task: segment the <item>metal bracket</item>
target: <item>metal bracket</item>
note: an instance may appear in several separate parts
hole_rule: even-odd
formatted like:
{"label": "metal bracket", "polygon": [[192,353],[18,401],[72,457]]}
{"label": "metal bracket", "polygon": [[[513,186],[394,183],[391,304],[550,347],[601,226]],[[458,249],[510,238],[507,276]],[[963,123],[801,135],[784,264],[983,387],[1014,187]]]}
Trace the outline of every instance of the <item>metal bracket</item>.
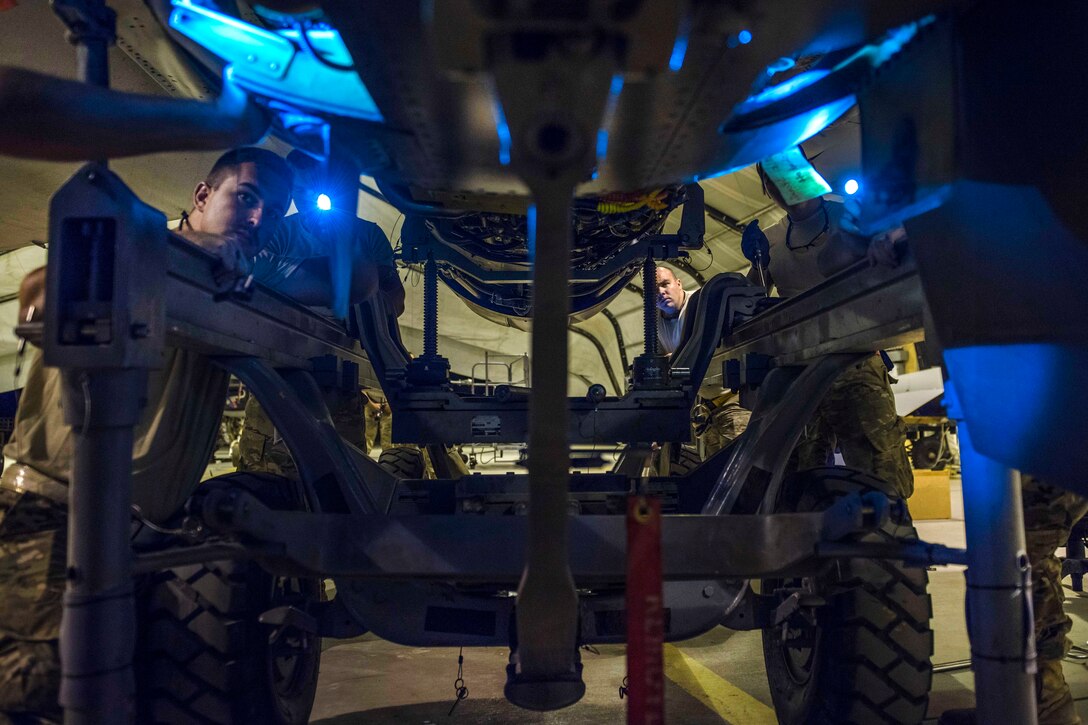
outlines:
{"label": "metal bracket", "polygon": [[75,45],[93,41],[102,42],[110,46],[116,41],[116,12],[102,0],[51,0],[52,10],[68,28],[67,40]]}
{"label": "metal bracket", "polygon": [[724,359],[723,364],[723,387],[735,390],[746,388],[753,390],[759,387],[775,364],[772,357],[758,353],[747,353],[739,358]]}
{"label": "metal bracket", "polygon": [[685,185],[686,199],[682,206],[680,226],[675,234],[652,235],[643,238],[642,242],[649,245],[649,254],[655,259],[674,259],[681,256],[681,251],[701,248],[704,244],[706,213],[703,188],[697,183]]}

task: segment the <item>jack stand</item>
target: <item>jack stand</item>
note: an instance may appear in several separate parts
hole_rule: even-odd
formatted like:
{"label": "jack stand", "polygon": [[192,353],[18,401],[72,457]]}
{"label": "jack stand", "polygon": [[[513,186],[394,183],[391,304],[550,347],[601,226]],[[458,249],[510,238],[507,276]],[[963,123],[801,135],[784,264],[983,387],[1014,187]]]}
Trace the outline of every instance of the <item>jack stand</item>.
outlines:
{"label": "jack stand", "polygon": [[69,369],[63,370],[65,421],[72,426],[73,451],[69,501],[68,576],[60,638],[62,669],[60,701],[65,709],[65,725],[132,722],[135,688],[132,666],[136,625],[131,568],[132,560],[130,543],[133,427],[138,421],[147,378],[146,370],[91,370]]}
{"label": "jack stand", "polygon": [[[141,203],[118,178],[100,165],[90,163],[52,197],[46,302],[43,331],[43,362],[62,371],[64,420],[72,427],[73,455],[70,475],[68,577],[60,639],[62,678],[60,701],[66,712],[66,723],[130,723],[135,690],[132,663],[135,627],[130,540],[133,432],[146,396],[148,370],[161,366],[165,337],[165,308],[161,293],[166,274],[165,216]],[[129,274],[130,265],[141,274]]]}
{"label": "jack stand", "polygon": [[448,383],[450,367],[447,359],[437,353],[437,320],[438,316],[437,289],[437,268],[433,254],[429,254],[424,269],[424,303],[423,307],[424,327],[424,349],[422,355],[408,364],[406,374],[409,384],[424,386],[439,386]]}
{"label": "jack stand", "polygon": [[946,402],[950,418],[959,419],[958,433],[960,444],[968,562],[967,577],[967,609],[975,684],[978,722],[987,725],[1012,722],[1033,725],[1037,722],[1034,677],[1036,669],[1031,592],[1031,575],[1026,550],[1019,474],[974,450],[967,427],[963,422],[953,380],[946,385]]}
{"label": "jack stand", "polygon": [[[165,332],[165,307],[161,295],[166,263],[165,216],[141,203],[103,164],[87,165],[53,196],[50,209],[50,239],[42,359],[47,366],[62,368],[64,420],[72,429],[72,466],[69,483],[68,577],[60,635],[62,678],[60,696],[67,725],[129,723],[134,716],[135,684],[132,663],[136,629],[130,540],[133,433],[145,401],[148,369],[161,366]],[[54,11],[69,28],[69,40],[77,46],[78,77],[86,83],[108,87],[108,48],[115,38],[115,13],[101,0],[53,0]]]}
{"label": "jack stand", "polygon": [[643,296],[644,352],[634,359],[632,372],[634,384],[639,387],[654,388],[667,386],[669,379],[669,368],[668,359],[659,353],[657,331],[657,311],[655,302],[657,285],[656,276],[656,265],[651,252],[643,262]]}

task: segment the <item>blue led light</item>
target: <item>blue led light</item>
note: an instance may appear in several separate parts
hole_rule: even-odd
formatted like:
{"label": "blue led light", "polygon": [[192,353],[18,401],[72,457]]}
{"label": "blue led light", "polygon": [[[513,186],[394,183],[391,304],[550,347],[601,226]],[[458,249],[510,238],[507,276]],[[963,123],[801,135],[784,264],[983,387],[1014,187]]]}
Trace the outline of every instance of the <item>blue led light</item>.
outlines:
{"label": "blue led light", "polygon": [[752,34],[749,30],[745,29],[739,32],[737,37],[739,44],[745,45],[751,42],[753,38]]}
{"label": "blue led light", "polygon": [[682,68],[686,54],[688,43],[688,37],[686,33],[678,36],[675,42],[669,62],[669,67],[672,72],[677,72]]}
{"label": "blue led light", "polygon": [[855,179],[850,178],[846,181],[844,185],[844,190],[847,195],[852,195],[856,193],[859,189],[859,182]]}
{"label": "blue led light", "polygon": [[327,211],[331,210],[332,206],[331,198],[326,194],[322,193],[317,196],[316,203],[317,208],[322,211]]}

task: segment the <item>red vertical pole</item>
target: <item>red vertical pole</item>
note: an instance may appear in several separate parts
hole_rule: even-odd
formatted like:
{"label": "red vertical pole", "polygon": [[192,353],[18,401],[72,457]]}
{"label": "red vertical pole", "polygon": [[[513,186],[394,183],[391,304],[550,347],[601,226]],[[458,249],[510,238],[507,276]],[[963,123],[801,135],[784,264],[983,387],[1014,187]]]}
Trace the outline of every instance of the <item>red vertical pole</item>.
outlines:
{"label": "red vertical pole", "polygon": [[664,641],[664,611],[662,586],[661,539],[661,503],[659,499],[643,496],[629,496],[627,511],[627,577],[626,581],[628,698],[627,725],[659,725],[664,723],[663,645]]}

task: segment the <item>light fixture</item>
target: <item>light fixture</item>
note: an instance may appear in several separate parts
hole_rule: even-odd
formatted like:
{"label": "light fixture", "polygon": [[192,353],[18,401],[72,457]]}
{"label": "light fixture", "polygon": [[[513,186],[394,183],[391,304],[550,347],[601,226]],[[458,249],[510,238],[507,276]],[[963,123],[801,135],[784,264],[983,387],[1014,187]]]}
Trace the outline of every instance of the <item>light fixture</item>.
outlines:
{"label": "light fixture", "polygon": [[859,189],[859,182],[855,179],[851,178],[846,181],[844,185],[844,190],[847,195],[852,195],[856,193]]}
{"label": "light fixture", "polygon": [[322,193],[317,196],[316,203],[317,208],[322,211],[329,211],[332,207],[331,198],[326,194]]}

